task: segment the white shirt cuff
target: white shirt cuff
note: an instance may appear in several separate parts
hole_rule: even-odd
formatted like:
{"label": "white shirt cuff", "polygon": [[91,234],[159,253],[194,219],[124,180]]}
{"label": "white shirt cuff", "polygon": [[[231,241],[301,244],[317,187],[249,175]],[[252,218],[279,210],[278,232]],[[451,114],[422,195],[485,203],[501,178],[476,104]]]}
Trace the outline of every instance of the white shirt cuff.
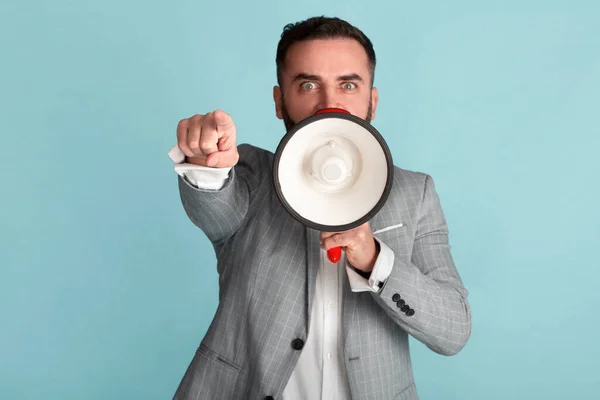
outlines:
{"label": "white shirt cuff", "polygon": [[228,177],[231,167],[221,168],[214,168],[188,163],[184,163],[185,158],[185,154],[180,150],[178,146],[174,146],[169,152],[169,156],[174,163],[174,169],[180,176],[184,177],[193,185],[199,188],[218,190],[222,188]]}
{"label": "white shirt cuff", "polygon": [[368,291],[377,292],[380,290],[379,283],[383,283],[390,276],[394,262],[394,251],[377,238],[374,239],[378,241],[380,247],[380,251],[371,273],[370,278],[367,280],[352,269],[348,263],[346,265],[346,269],[352,292],[361,292]]}

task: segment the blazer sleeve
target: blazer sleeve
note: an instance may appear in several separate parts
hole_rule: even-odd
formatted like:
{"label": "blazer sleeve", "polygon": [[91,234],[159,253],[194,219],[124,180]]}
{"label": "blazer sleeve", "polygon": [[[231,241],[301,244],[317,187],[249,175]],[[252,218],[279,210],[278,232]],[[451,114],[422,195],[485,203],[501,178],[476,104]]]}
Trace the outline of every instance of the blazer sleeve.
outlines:
{"label": "blazer sleeve", "polygon": [[198,187],[194,185],[184,176],[178,176],[178,184],[181,201],[184,209],[191,222],[202,230],[217,250],[232,236],[234,235],[247,217],[249,208],[263,179],[267,177],[268,160],[252,146],[240,143],[238,150],[240,156],[238,162],[230,171],[224,183],[219,189]]}
{"label": "blazer sleeve", "polygon": [[[411,260],[407,263],[394,257],[392,271],[380,291],[372,294],[376,300],[399,326],[436,353],[446,355],[455,355],[466,345],[471,333],[471,312],[467,297],[468,293],[461,280],[450,252],[447,225],[432,178],[426,174],[423,197],[418,215],[415,238]],[[387,246],[393,248],[392,239],[387,238]]]}

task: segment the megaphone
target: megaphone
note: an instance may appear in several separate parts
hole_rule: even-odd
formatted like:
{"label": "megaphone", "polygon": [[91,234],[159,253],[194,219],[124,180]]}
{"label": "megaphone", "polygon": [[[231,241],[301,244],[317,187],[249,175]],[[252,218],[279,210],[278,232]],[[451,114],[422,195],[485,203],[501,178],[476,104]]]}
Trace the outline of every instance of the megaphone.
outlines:
{"label": "megaphone", "polygon": [[[278,145],[273,159],[273,184],[278,197],[283,206],[292,217],[306,226],[320,231],[331,232],[339,232],[349,230],[359,226],[370,220],[384,205],[392,188],[394,168],[391,153],[383,137],[370,123],[342,109],[328,108],[319,111],[299,122],[289,129]],[[331,262],[335,263],[341,259],[342,247],[335,247],[328,250],[328,257]]]}

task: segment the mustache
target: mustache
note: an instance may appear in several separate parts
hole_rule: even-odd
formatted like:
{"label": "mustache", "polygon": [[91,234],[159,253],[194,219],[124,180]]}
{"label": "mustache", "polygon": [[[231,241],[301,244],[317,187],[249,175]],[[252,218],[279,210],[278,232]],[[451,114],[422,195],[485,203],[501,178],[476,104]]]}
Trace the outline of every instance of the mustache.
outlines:
{"label": "mustache", "polygon": [[[289,131],[292,127],[298,123],[300,121],[295,121],[291,118],[287,109],[287,106],[283,97],[282,98],[282,115],[285,128]],[[368,115],[364,118],[366,122],[370,123],[372,118],[372,99],[370,99],[367,114]]]}

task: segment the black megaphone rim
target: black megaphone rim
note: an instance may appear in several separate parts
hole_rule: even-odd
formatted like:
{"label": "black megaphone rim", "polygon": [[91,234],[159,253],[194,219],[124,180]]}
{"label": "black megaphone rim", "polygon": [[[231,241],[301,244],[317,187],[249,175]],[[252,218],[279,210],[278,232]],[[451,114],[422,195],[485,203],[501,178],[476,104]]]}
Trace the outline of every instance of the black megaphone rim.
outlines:
{"label": "black megaphone rim", "polygon": [[[300,223],[313,229],[324,232],[339,232],[353,229],[371,220],[381,209],[385,204],[392,190],[394,175],[394,167],[392,154],[386,142],[383,137],[375,127],[363,119],[348,113],[335,111],[335,112],[318,113],[310,116],[302,120],[290,128],[278,144],[273,161],[273,185],[280,202],[289,214]],[[301,129],[309,124],[327,118],[332,118],[345,119],[358,124],[370,132],[380,145],[386,158],[387,172],[386,184],[383,192],[379,200],[372,209],[359,219],[350,223],[339,225],[330,225],[320,224],[305,218],[295,211],[285,198],[281,188],[281,184],[279,180],[279,164],[284,149],[293,136]]]}

